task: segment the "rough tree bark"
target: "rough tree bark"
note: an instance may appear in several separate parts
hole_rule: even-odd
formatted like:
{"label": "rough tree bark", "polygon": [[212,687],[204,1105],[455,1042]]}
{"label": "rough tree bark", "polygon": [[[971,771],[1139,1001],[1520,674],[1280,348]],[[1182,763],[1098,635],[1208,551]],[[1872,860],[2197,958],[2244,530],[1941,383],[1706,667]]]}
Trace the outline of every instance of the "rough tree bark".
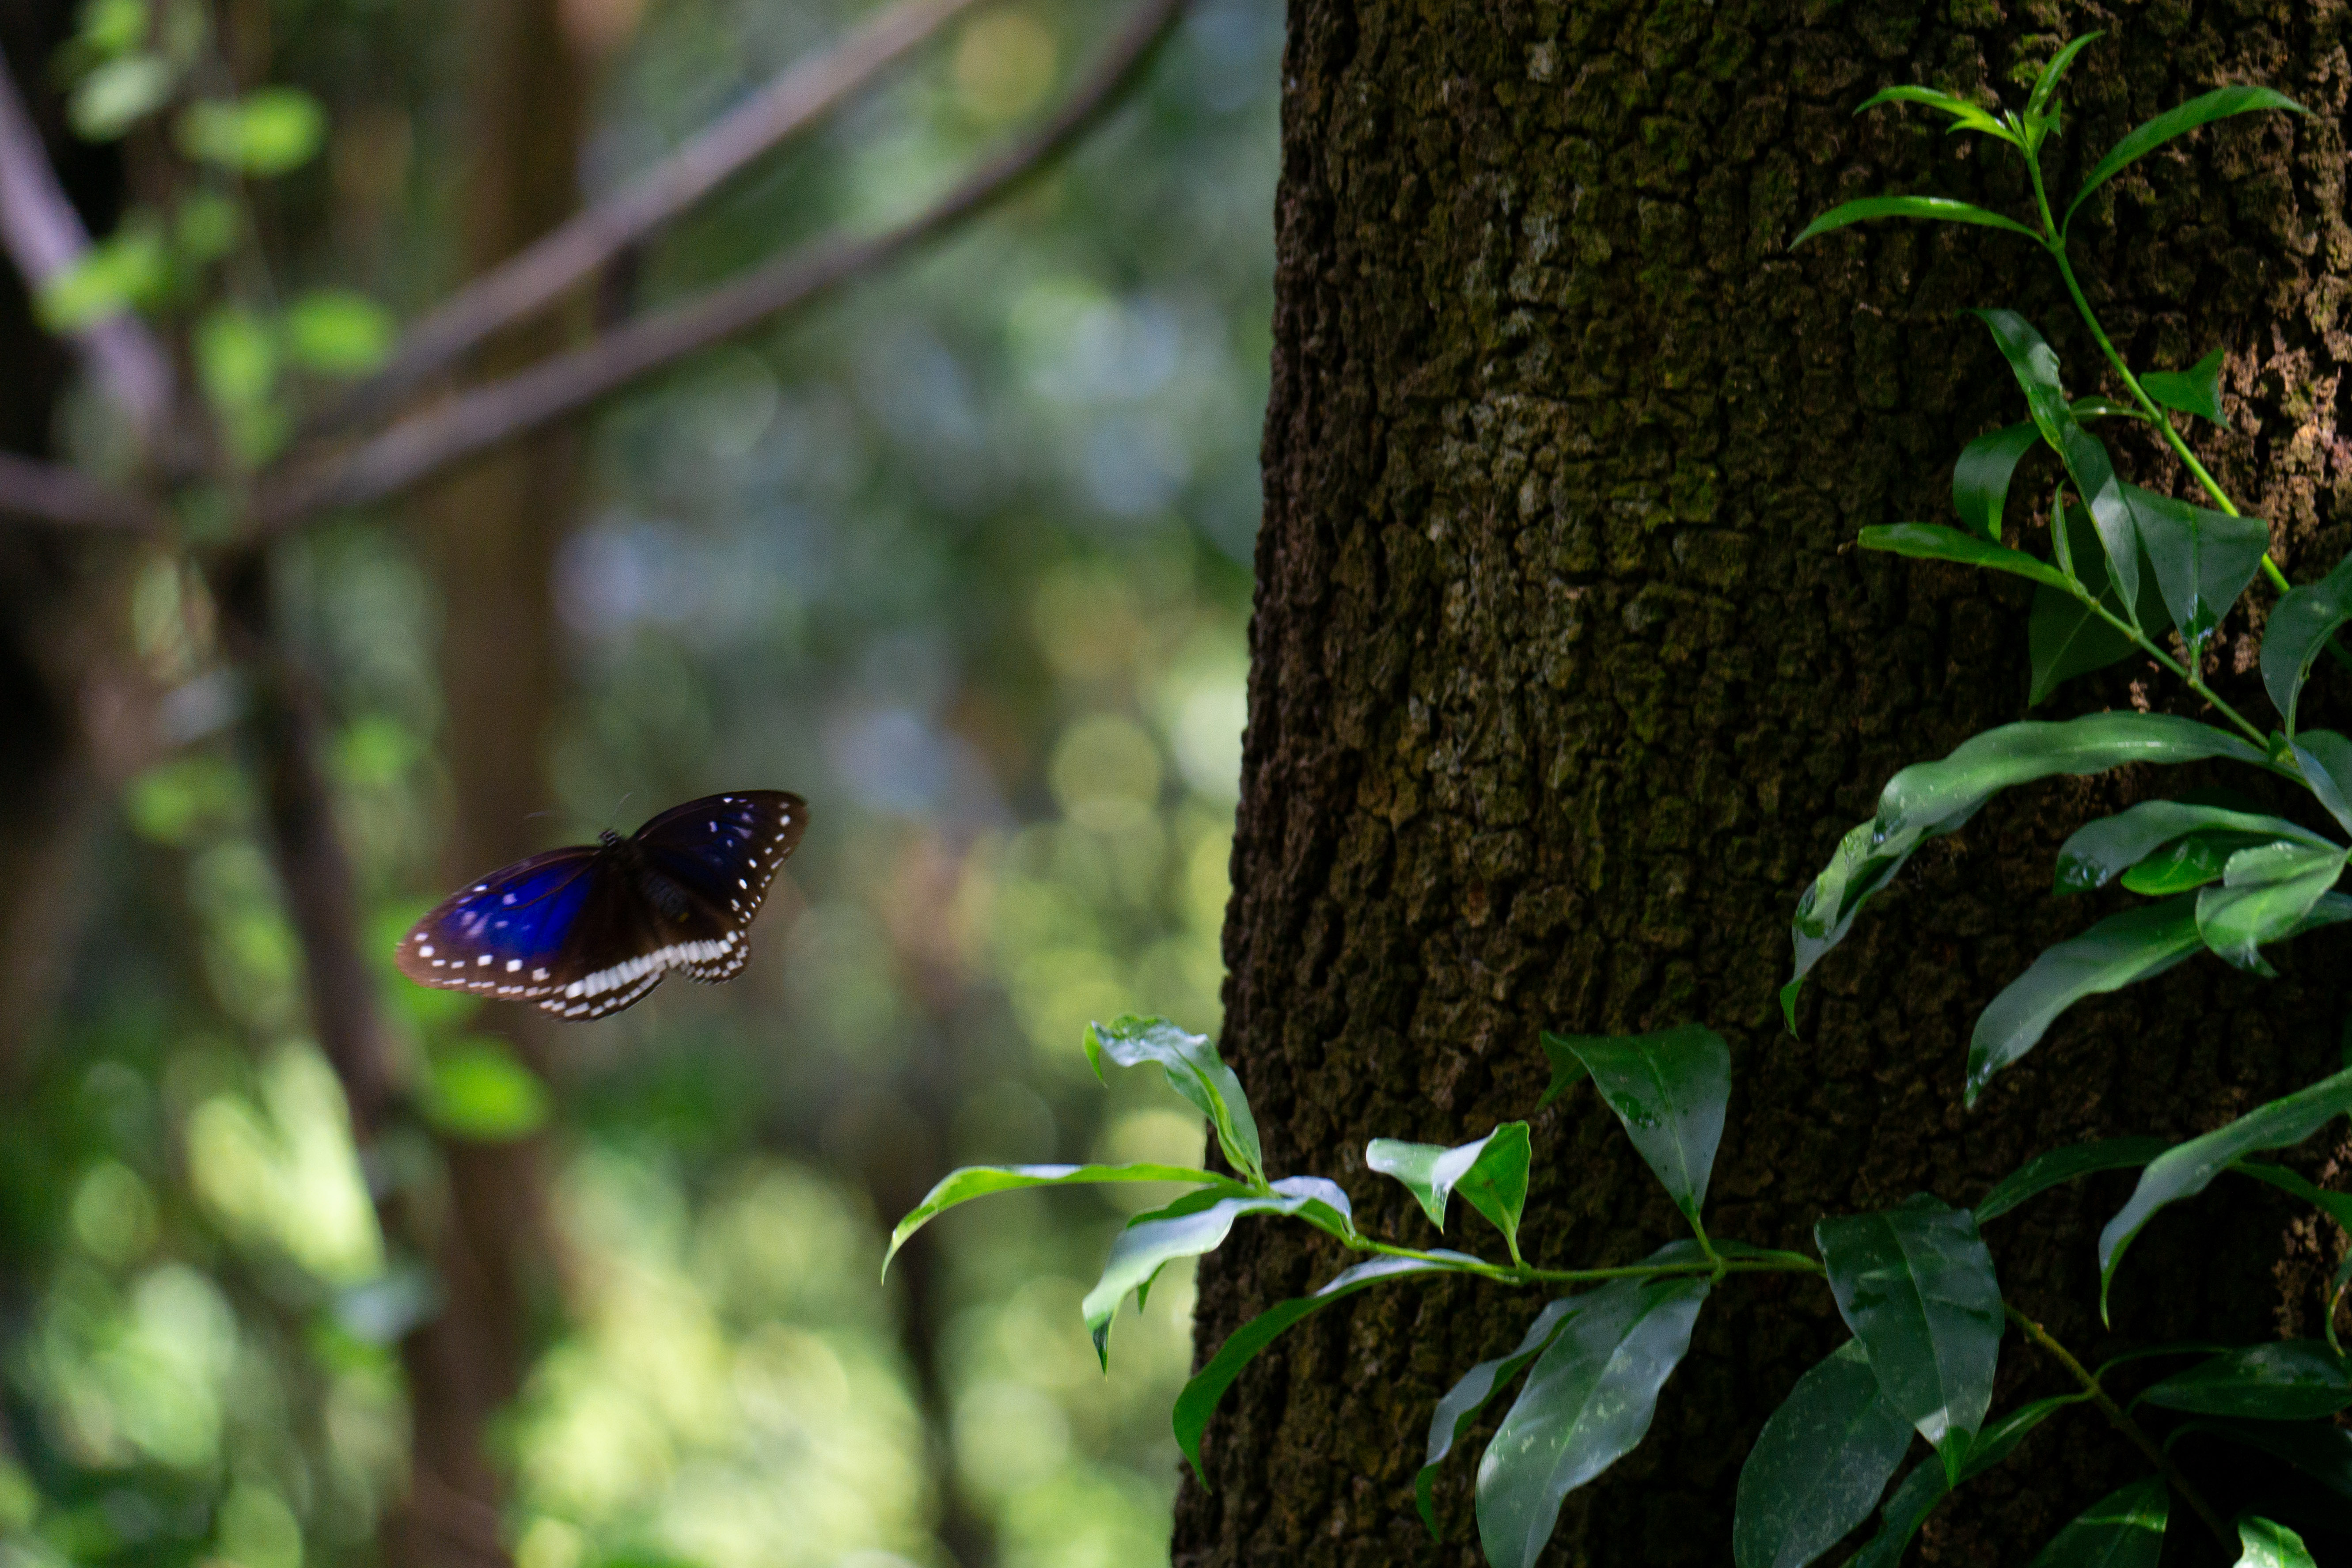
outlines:
{"label": "rough tree bark", "polygon": [[[2050,855],[2066,830],[2166,781],[2137,776],[2022,791],[1920,859],[1817,974],[1800,1043],[1772,1016],[1793,900],[1893,771],[2024,712],[2024,595],[1956,571],[1855,553],[1858,525],[1948,515],[1949,462],[1969,437],[2021,417],[2011,380],[1964,306],[2013,304],[2045,327],[2080,391],[2102,390],[2092,347],[2030,247],[1984,231],[1884,226],[1786,251],[1806,217],[1872,191],[1941,191],[2021,212],[2022,180],[1904,110],[1850,115],[1879,86],[1916,80],[2015,94],[2065,35],[2112,29],[2077,65],[2052,178],[2063,191],[2126,128],[2214,84],[2259,80],[2310,104],[2315,118],[2242,120],[2147,161],[2075,226],[2094,298],[2137,363],[2179,365],[2224,344],[2232,426],[2199,439],[2295,578],[2309,581],[2351,544],[2338,399],[2352,237],[2344,221],[2345,11],[2336,4],[2093,5],[1652,0],[1293,0],[1286,68],[1276,343],[1223,1047],[1255,1097],[1272,1168],[1339,1176],[1370,1225],[1426,1239],[1402,1190],[1364,1173],[1362,1144],[1376,1133],[1458,1142],[1530,1109],[1544,1083],[1538,1027],[1615,1032],[1703,1019],[1733,1041],[1736,1091],[1713,1195],[1715,1234],[1807,1247],[1813,1219],[1930,1191],[1969,1202],[2033,1150],[2105,1133],[2191,1134],[2335,1068],[2346,996],[2340,937],[2303,951],[2267,985],[2201,962],[2071,1016],[1968,1113],[1958,1096],[1973,1016],[2044,944],[2115,907],[2050,898]],[[1429,1545],[1410,1501],[1432,1399],[1473,1362],[1513,1342],[1537,1303],[1489,1289],[1398,1285],[1312,1319],[1245,1374],[1208,1439],[1212,1493],[1186,1479],[1173,1551],[1178,1565],[1475,1563],[1469,1449],[1439,1489],[1452,1543]],[[1826,1289],[1782,1280],[1720,1290],[1642,1449],[1568,1505],[1549,1562],[1722,1563],[1738,1464],[1763,1417],[1842,1332]],[[2148,1234],[2119,1291],[2115,1340],[2312,1332],[2336,1240],[2265,1198],[2231,1188]],[[1538,1115],[1532,1260],[1631,1261],[1675,1233],[1673,1212],[1588,1093]],[[2021,1463],[1945,1507],[1915,1561],[2011,1563],[2126,1474],[2130,1458],[2091,1416],[2071,1411],[2029,1440]],[[1990,1227],[2007,1291],[2078,1348],[2099,1354],[2093,1238],[2128,1178],[2069,1187]],[[1330,1244],[1267,1226],[1241,1232],[1202,1269],[1199,1347],[1341,1265]],[[2144,667],[2063,688],[2049,717],[2133,701]],[[2001,1402],[2057,1385],[2013,1337],[2005,1347]],[[2124,460],[2161,485],[2180,475],[2128,441]],[[2262,712],[2235,643],[2218,665]]]}

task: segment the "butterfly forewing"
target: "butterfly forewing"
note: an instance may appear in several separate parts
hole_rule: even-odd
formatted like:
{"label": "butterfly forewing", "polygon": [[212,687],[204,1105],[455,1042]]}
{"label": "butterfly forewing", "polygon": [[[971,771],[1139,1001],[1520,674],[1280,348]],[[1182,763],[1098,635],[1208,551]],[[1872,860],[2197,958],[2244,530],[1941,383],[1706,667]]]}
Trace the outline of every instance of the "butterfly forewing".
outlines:
{"label": "butterfly forewing", "polygon": [[425,984],[518,999],[538,999],[577,976],[565,968],[564,956],[599,881],[593,873],[603,851],[593,846],[554,850],[500,869],[440,904],[413,927],[397,950],[396,963],[405,975]]}
{"label": "butterfly forewing", "polygon": [[797,844],[805,823],[805,802],[791,793],[762,791],[709,797],[676,807],[647,823],[635,837],[651,874],[665,879],[692,911],[677,921],[682,940],[697,949],[677,964],[698,981],[715,983],[731,978],[748,961],[747,929],[759,910],[778,868]]}

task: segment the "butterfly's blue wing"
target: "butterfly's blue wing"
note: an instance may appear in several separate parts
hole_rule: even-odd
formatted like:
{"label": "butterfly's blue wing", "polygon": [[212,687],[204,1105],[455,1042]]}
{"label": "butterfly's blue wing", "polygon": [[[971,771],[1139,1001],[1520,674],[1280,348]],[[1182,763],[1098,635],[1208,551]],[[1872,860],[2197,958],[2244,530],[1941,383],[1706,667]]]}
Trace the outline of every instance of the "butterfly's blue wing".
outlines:
{"label": "butterfly's blue wing", "polygon": [[397,950],[398,966],[411,978],[426,984],[520,1000],[541,1000],[580,976],[576,963],[566,961],[590,905],[609,901],[595,896],[605,879],[607,850],[592,846],[560,849],[504,868],[444,901],[413,927]]}
{"label": "butterfly's blue wing", "polygon": [[797,845],[805,824],[807,805],[800,796],[781,791],[747,791],[702,798],[666,811],[641,828],[632,842],[642,854],[650,886],[645,891],[649,902],[670,916],[680,954],[672,962],[698,980],[713,983],[733,977],[749,957],[746,933],[779,867]]}

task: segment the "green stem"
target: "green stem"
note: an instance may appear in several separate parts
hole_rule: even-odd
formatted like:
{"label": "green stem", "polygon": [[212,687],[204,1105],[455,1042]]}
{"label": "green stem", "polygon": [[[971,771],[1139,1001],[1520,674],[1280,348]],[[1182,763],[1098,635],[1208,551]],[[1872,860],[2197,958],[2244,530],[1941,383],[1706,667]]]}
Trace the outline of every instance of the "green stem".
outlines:
{"label": "green stem", "polygon": [[2143,651],[2244,732],[2258,746],[2268,752],[2268,736],[2253,725],[2204,683],[2199,676],[2153,642],[2137,625],[2113,614],[2076,581],[2074,585],[2079,600],[2140,647]]}
{"label": "green stem", "polygon": [[2155,1465],[2167,1482],[2190,1507],[2226,1550],[2238,1544],[2236,1533],[2175,1466],[2168,1454],[2106,1394],[2097,1378],[2038,1323],[2004,1302],[2004,1311],[2032,1342],[2055,1359],[2077,1383],[2111,1425]]}
{"label": "green stem", "polygon": [[1441,1264],[1505,1284],[1570,1283],[1601,1282],[1615,1279],[1706,1275],[1718,1278],[1732,1272],[1785,1272],[1822,1273],[1822,1265],[1800,1254],[1761,1250],[1755,1256],[1729,1259],[1709,1249],[1707,1258],[1679,1263],[1639,1264],[1584,1269],[1544,1269],[1521,1264],[1514,1268],[1385,1243],[1359,1236],[1347,1244],[1356,1250]]}
{"label": "green stem", "polygon": [[1720,1279],[1726,1271],[1725,1260],[1717,1253],[1706,1230],[1697,1215],[1694,1213],[1686,1216],[1703,1254],[1714,1268],[1714,1277]]}

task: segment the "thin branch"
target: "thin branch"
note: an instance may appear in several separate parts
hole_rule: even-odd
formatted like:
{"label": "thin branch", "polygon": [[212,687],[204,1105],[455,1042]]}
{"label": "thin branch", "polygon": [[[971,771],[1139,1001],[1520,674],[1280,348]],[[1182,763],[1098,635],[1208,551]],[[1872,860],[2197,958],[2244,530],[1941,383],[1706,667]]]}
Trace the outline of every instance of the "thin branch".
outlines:
{"label": "thin branch", "polygon": [[0,451],[0,513],[44,522],[154,532],[162,530],[166,521],[163,513],[141,497],[106,486],[69,468]]}
{"label": "thin branch", "polygon": [[630,184],[590,207],[465,287],[412,326],[391,363],[345,395],[316,421],[320,431],[348,428],[375,416],[491,336],[543,310],[620,253],[686,211],[750,163],[814,123],[978,0],[899,0],[828,50],[796,61],[754,95]]}
{"label": "thin branch", "polygon": [[1049,121],[973,174],[919,216],[875,237],[818,241],[699,298],[623,327],[605,338],[458,396],[267,489],[256,504],[257,525],[267,534],[289,530],[323,510],[382,500],[487,449],[577,411],[639,377],[743,332],[788,308],[805,303],[983,209],[1050,163],[1122,96],[1181,11],[1187,0],[1146,0],[1097,68]]}
{"label": "thin branch", "polygon": [[[35,298],[50,279],[70,268],[89,247],[89,234],[60,185],[41,137],[4,57],[0,57],[0,238]],[[163,429],[173,398],[173,374],[168,356],[142,321],[127,312],[117,312],[72,334],[106,396],[124,412],[145,445],[151,445]]]}

